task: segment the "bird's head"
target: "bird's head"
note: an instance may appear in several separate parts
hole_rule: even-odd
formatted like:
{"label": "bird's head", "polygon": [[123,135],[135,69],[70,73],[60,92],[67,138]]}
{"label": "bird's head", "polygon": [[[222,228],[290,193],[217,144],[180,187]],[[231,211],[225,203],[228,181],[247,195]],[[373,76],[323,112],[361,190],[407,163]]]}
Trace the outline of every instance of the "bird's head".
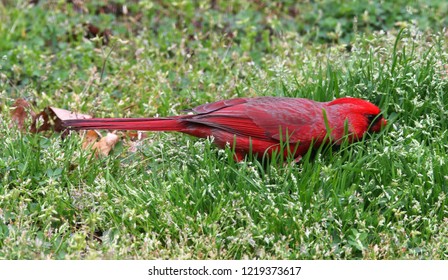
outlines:
{"label": "bird's head", "polygon": [[365,100],[356,98],[344,97],[327,103],[327,104],[339,119],[338,121],[348,121],[348,128],[350,133],[356,138],[361,139],[366,132],[378,132],[387,124],[387,120],[383,117],[380,109],[375,105]]}

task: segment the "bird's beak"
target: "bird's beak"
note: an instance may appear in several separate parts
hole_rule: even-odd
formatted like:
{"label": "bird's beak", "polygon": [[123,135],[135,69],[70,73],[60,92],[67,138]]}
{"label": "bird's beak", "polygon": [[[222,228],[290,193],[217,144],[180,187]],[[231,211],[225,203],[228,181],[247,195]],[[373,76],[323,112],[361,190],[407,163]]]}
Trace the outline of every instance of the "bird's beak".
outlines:
{"label": "bird's beak", "polygon": [[382,117],[371,126],[369,131],[372,132],[378,132],[387,125],[387,120],[384,118]]}

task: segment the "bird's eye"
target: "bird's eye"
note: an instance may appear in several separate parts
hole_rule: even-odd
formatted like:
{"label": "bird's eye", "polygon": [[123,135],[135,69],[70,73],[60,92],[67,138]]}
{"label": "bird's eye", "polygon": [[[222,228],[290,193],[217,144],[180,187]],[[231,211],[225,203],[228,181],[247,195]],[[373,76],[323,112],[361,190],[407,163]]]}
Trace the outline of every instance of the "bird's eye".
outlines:
{"label": "bird's eye", "polygon": [[366,116],[368,120],[370,125],[373,125],[381,119],[379,116],[380,115],[376,115],[370,114]]}

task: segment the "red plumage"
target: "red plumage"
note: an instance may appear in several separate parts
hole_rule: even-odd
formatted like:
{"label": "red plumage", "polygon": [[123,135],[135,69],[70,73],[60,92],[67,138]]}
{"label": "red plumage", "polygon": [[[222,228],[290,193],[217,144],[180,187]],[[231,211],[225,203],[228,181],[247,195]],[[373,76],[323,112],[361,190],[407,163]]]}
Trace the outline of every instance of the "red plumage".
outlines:
{"label": "red plumage", "polygon": [[387,122],[381,115],[380,109],[371,103],[361,99],[345,97],[329,102],[318,102],[301,98],[269,97],[259,97],[255,98],[239,98],[220,101],[199,106],[191,110],[196,114],[166,117],[162,118],[103,118],[66,120],[64,124],[68,127],[75,129],[102,129],[164,131],[176,131],[203,138],[213,136],[216,144],[220,147],[224,147],[228,142],[235,150],[237,159],[241,161],[248,152],[262,156],[266,153],[271,154],[274,150],[278,150],[281,142],[288,142],[291,151],[295,151],[294,157],[299,157],[306,153],[310,146],[318,147],[325,141],[331,141],[338,144],[348,131],[350,142],[360,140],[366,132],[378,132]]}

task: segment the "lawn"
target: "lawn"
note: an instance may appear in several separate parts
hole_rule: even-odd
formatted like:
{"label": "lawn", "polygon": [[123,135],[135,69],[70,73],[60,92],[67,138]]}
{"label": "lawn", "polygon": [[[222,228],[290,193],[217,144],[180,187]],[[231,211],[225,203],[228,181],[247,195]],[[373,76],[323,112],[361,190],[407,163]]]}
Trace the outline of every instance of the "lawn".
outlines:
{"label": "lawn", "polygon": [[[448,4],[444,1],[393,1],[381,4],[373,1],[277,1],[105,1],[58,1],[1,0],[0,9],[0,259],[448,259],[448,32]],[[126,133],[108,156],[94,157],[91,150],[82,148],[83,138],[77,132],[65,137],[54,131],[35,133],[16,127],[10,113],[17,98],[25,98],[36,112],[50,106],[102,117],[142,117],[175,115],[200,104],[242,96],[287,96],[326,101],[345,96],[364,98],[380,106],[389,123],[381,133],[367,136],[363,141],[344,145],[338,150],[326,146],[312,156],[310,152],[297,164],[274,161],[266,164],[251,158],[239,163],[234,162],[231,149],[220,150],[213,145],[213,139],[198,139],[178,133],[148,133],[145,139],[133,140]]]}

